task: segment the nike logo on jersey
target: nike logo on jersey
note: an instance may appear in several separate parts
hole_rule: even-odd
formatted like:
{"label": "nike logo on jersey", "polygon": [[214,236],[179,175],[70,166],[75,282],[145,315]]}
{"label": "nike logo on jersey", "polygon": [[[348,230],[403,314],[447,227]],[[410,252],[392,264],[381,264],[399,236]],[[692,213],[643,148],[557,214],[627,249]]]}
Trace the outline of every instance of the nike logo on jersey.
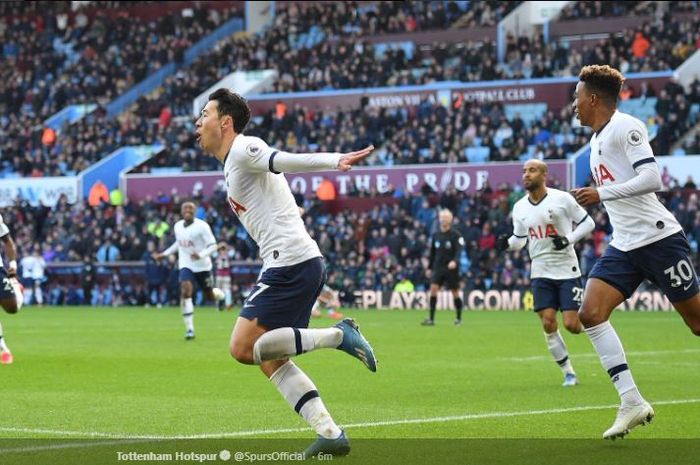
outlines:
{"label": "nike logo on jersey", "polygon": [[693,284],[693,282],[691,282],[686,285],[688,286],[684,286],[683,289],[685,291],[687,291]]}

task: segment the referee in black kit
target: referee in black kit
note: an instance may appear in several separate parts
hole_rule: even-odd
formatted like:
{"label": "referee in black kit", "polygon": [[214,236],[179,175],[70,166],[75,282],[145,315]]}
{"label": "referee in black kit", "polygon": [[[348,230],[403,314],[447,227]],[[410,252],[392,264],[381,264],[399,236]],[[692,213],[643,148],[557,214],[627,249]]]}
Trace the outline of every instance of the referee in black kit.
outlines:
{"label": "referee in black kit", "polygon": [[433,326],[435,322],[435,315],[438,289],[443,285],[452,291],[456,310],[456,319],[454,323],[457,326],[461,324],[461,318],[463,303],[459,295],[459,258],[464,244],[464,240],[460,233],[452,229],[453,215],[448,209],[442,209],[439,213],[439,221],[440,229],[434,236],[431,243],[428,277],[430,278],[430,316],[421,323],[425,326]]}

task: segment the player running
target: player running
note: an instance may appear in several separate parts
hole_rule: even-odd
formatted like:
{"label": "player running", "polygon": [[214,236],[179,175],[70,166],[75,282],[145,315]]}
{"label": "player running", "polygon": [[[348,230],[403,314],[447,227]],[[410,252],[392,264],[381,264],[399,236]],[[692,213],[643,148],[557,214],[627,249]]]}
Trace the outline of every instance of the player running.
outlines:
{"label": "player running", "polygon": [[614,423],[602,436],[608,439],[623,438],[633,427],[650,422],[655,414],[653,408],[641,395],[632,377],[621,342],[609,321],[613,309],[630,297],[644,279],[649,279],[663,291],[695,335],[700,335],[700,292],[695,271],[690,256],[690,246],[680,224],[656,197],[655,192],[662,189],[661,175],[649,142],[646,127],[640,120],[617,110],[617,100],[624,78],[619,71],[609,66],[592,65],[583,67],[575,90],[573,108],[582,125],[592,127],[590,166],[596,186],[579,189],[573,192],[579,204],[585,206],[603,202],[614,230],[612,241],[589,275],[579,316],[587,333],[621,398],[621,405]]}
{"label": "player running", "polygon": [[178,252],[179,277],[181,293],[181,306],[183,318],[186,329],[185,340],[191,340],[195,338],[194,322],[194,307],[193,302],[194,284],[197,283],[204,293],[206,298],[218,302],[224,298],[224,292],[213,286],[211,254],[217,250],[217,244],[209,224],[195,217],[195,204],[191,202],[184,202],[181,207],[182,218],[174,225],[175,242],[162,253],[155,252],[152,257],[157,260],[174,253]]}
{"label": "player running", "polygon": [[219,301],[218,307],[219,311],[227,310],[231,310],[233,305],[233,297],[231,287],[231,260],[234,255],[234,250],[225,242],[220,242],[217,247],[218,253],[216,256],[215,261],[216,274],[215,283],[216,287],[222,290],[224,294],[224,299]]}
{"label": "player running", "polygon": [[321,308],[324,305],[329,318],[337,320],[343,319],[344,315],[338,311],[341,306],[339,298],[338,292],[326,284],[325,284],[312,308],[311,315],[315,318],[319,318],[323,316]]}
{"label": "player running", "polygon": [[321,348],[338,348],[359,359],[372,371],[376,371],[376,361],[372,348],[362,335],[353,319],[346,319],[331,328],[308,329],[311,309],[325,283],[326,269],[319,248],[307,232],[291,191],[282,173],[337,169],[346,171],[370,154],[373,147],[345,154],[334,153],[292,154],[270,148],[262,139],[241,134],[250,119],[250,109],[244,98],[223,88],[211,94],[196,123],[197,140],[205,152],[213,155],[224,164],[224,174],[230,206],[260,248],[263,267],[255,287],[246,300],[233,330],[230,345],[231,355],[241,363],[259,365],[264,374],[272,381],[285,399],[317,432],[318,438],[305,452],[307,458],[322,453],[345,455],[351,450],[347,437],[332,419],[310,378],[288,358]]}
{"label": "player running", "polygon": [[22,277],[24,282],[30,289],[24,288],[25,297],[28,304],[33,298],[38,306],[43,306],[43,292],[42,285],[46,279],[45,275],[47,264],[41,253],[38,245],[34,245],[31,250],[31,254],[22,258],[20,262],[20,267],[22,270]]}
{"label": "player running", "polygon": [[531,160],[525,163],[523,170],[523,186],[529,194],[515,203],[512,213],[514,232],[510,239],[506,236],[499,237],[497,247],[501,250],[520,250],[527,244],[532,263],[531,270],[532,289],[535,303],[534,308],[541,320],[548,349],[564,375],[563,386],[575,386],[578,382],[566,345],[558,329],[556,314],[561,311],[565,328],[573,334],[579,334],[582,328],[577,315],[583,291],[579,263],[572,245],[594,230],[594,221],[569,193],[546,187],[548,168],[541,160]]}
{"label": "player running", "polygon": [[[22,306],[24,297],[21,286],[17,279],[17,251],[16,246],[9,232],[9,229],[0,215],[0,238],[3,243],[8,261],[7,267],[4,267],[2,257],[0,257],[0,306],[8,313],[12,314],[17,313]],[[0,364],[9,364],[13,363],[13,356],[5,340],[1,323],[0,324]]]}

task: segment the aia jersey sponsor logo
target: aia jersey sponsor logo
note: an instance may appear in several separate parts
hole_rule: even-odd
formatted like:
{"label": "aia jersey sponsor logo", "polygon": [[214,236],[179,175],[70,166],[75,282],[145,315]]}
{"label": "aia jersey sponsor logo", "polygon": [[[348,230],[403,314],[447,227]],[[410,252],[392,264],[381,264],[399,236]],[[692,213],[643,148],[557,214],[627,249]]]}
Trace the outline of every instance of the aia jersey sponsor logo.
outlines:
{"label": "aia jersey sponsor logo", "polygon": [[529,227],[528,232],[529,237],[531,240],[538,239],[543,239],[547,237],[559,235],[556,227],[552,224],[548,224],[544,226],[542,225],[538,225],[535,227]]}
{"label": "aia jersey sponsor logo", "polygon": [[615,182],[615,178],[605,165],[601,163],[596,167],[594,167],[593,176],[595,182],[597,186],[602,186],[606,180],[611,182]]}
{"label": "aia jersey sponsor logo", "polygon": [[231,207],[233,211],[236,215],[240,217],[242,213],[246,212],[248,210],[244,206],[233,199],[233,198],[229,197],[228,200]]}
{"label": "aia jersey sponsor logo", "polygon": [[178,245],[181,247],[186,248],[193,248],[195,244],[193,243],[195,242],[190,239],[182,239],[178,241]]}

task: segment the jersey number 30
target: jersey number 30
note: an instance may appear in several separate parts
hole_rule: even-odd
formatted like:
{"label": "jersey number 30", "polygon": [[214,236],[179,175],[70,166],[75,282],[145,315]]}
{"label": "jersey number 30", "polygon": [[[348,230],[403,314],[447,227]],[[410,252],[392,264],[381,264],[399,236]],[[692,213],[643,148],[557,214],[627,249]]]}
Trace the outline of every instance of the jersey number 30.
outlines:
{"label": "jersey number 30", "polygon": [[[691,281],[694,277],[694,272],[691,266],[686,259],[682,259],[674,266],[672,266],[664,270],[664,275],[669,275],[670,281],[671,286],[675,288],[680,287],[684,281]],[[690,287],[690,284],[689,284],[686,289]]]}

